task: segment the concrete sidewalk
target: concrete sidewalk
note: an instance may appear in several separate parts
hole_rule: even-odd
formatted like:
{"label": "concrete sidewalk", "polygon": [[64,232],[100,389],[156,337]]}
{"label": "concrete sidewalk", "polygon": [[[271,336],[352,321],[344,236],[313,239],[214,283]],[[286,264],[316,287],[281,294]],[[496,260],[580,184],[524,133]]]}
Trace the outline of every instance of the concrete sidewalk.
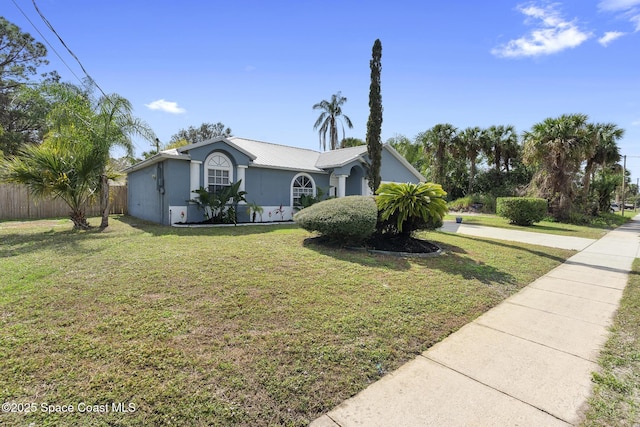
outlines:
{"label": "concrete sidewalk", "polygon": [[634,259],[640,255],[640,215],[631,222],[612,231],[518,293],[392,373],[386,376],[312,423],[312,427],[391,426],[567,426],[580,422],[582,408],[591,392],[591,373],[598,369],[596,360],[608,334],[608,328],[616,311]]}

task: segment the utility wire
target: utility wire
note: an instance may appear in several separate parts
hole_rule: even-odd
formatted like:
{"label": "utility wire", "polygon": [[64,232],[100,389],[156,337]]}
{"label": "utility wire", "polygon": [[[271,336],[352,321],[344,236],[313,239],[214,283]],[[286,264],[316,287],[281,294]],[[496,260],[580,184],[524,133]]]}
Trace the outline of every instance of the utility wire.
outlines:
{"label": "utility wire", "polygon": [[88,73],[79,59],[67,45],[60,35],[57,32],[52,25],[43,14],[38,7],[35,0],[31,0],[37,12],[46,25],[54,34],[69,53],[77,62],[86,76],[87,76],[92,83],[102,94],[106,99],[110,99],[107,95],[93,78]]}
{"label": "utility wire", "polygon": [[79,82],[82,83],[82,79],[80,79],[53,46],[37,27],[35,25],[18,4],[15,0],[11,0],[16,7],[22,14],[47,44],[60,60]]}
{"label": "utility wire", "polygon": [[[57,32],[53,26],[39,9],[35,0],[32,0],[34,7],[38,14],[46,25],[54,34],[72,57],[74,58],[81,68],[83,72],[90,81],[92,85],[96,87],[107,101],[116,109],[120,109],[120,107],[115,103],[112,100],[89,74],[79,59]],[[65,65],[78,80],[83,83],[81,79],[74,73],[68,65],[35,26],[27,16],[27,19],[43,38]],[[18,9],[26,16],[17,4],[12,0]]]}

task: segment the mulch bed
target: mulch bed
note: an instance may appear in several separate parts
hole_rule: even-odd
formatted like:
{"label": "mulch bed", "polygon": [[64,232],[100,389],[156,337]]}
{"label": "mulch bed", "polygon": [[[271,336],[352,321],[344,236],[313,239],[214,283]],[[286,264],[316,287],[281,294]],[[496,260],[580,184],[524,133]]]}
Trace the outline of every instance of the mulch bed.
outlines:
{"label": "mulch bed", "polygon": [[396,236],[380,235],[376,234],[368,240],[366,245],[371,249],[395,252],[418,253],[433,253],[441,250],[438,246],[428,241],[407,236],[400,235]]}

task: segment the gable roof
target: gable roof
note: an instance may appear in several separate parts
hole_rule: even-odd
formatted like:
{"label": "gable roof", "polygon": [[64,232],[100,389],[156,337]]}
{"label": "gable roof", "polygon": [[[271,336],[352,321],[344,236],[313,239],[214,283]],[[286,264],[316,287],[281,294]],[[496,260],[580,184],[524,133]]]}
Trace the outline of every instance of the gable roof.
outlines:
{"label": "gable roof", "polygon": [[231,137],[226,139],[254,156],[251,166],[312,172],[319,173],[326,173],[326,171],[316,166],[317,159],[320,153],[313,150],[264,142],[236,137]]}
{"label": "gable roof", "polygon": [[316,163],[316,167],[324,169],[329,168],[341,167],[357,159],[362,159],[367,153],[367,146],[364,145],[340,149],[338,149],[319,153],[319,155]]}
{"label": "gable roof", "polygon": [[[197,143],[188,145],[175,149],[162,151],[149,159],[125,169],[125,172],[132,172],[168,158],[190,160],[190,150],[218,142],[223,142],[243,153],[251,159],[250,166],[326,174],[331,169],[344,166],[356,160],[364,161],[367,154],[367,149],[366,145],[333,150],[324,152],[248,139],[237,137],[225,137],[221,136]],[[385,149],[396,158],[414,175],[421,181],[425,181],[424,177],[401,155],[390,144],[384,144],[382,149]]]}

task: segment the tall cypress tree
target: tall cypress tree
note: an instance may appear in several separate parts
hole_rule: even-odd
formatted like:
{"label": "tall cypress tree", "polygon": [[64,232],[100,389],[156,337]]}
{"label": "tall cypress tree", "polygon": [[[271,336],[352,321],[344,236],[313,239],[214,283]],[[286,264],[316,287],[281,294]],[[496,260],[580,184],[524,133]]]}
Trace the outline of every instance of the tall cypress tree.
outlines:
{"label": "tall cypress tree", "polygon": [[380,174],[382,145],[381,138],[382,115],[383,109],[381,95],[381,62],[382,48],[380,40],[376,38],[372,50],[372,58],[370,62],[371,78],[369,100],[370,113],[367,124],[367,129],[366,140],[368,155],[370,159],[370,163],[368,173],[369,186],[374,194],[381,182],[381,178]]}

